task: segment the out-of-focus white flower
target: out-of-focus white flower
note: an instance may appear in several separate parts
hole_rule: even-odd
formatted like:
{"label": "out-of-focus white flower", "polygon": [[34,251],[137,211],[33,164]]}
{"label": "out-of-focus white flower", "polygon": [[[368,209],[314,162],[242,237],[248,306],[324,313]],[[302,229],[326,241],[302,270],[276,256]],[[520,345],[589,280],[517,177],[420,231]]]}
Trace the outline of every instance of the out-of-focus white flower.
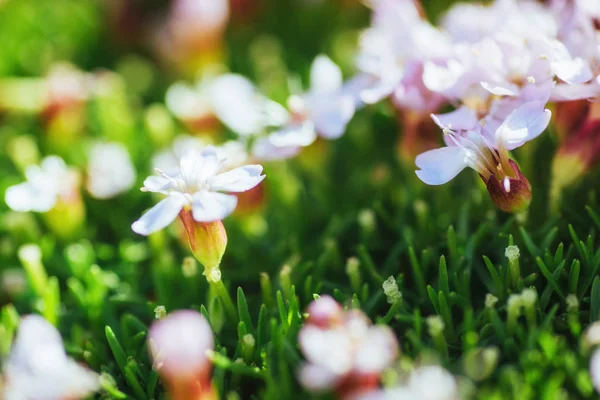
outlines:
{"label": "out-of-focus white flower", "polygon": [[116,196],[129,190],[135,182],[136,172],[129,155],[127,148],[121,144],[117,143],[96,143],[90,150],[89,154],[87,171],[88,177],[86,185],[87,189],[91,196],[100,199],[108,199]]}
{"label": "out-of-focus white flower", "polygon": [[372,325],[368,318],[358,310],[344,312],[336,302],[328,296],[322,296],[308,307],[309,317],[300,332],[298,338],[303,353],[307,361],[300,369],[299,379],[303,386],[312,391],[321,391],[332,390],[345,395],[371,387],[377,384],[380,375],[395,359],[399,351],[397,339],[389,327],[381,325]]}
{"label": "out-of-focus white flower", "polygon": [[168,109],[179,119],[183,121],[193,120],[204,117],[213,113],[212,105],[208,96],[208,88],[210,85],[206,83],[200,83],[195,87],[182,82],[177,82],[169,87],[165,96],[165,102]]}
{"label": "out-of-focus white flower", "polygon": [[132,228],[137,234],[147,235],[165,227],[175,220],[181,211],[191,209],[193,219],[198,222],[212,222],[221,220],[233,212],[237,204],[237,197],[221,192],[243,192],[249,190],[259,184],[265,177],[262,173],[263,168],[259,165],[248,165],[239,167],[222,173],[224,160],[220,158],[215,148],[211,146],[204,149],[200,152],[188,152],[181,157],[179,171],[175,174],[170,175],[158,170],[159,176],[149,176],[144,182],[143,191],[149,191],[163,194],[167,196],[138,220],[132,224]]}
{"label": "out-of-focus white flower", "polygon": [[209,396],[205,397],[201,394],[211,393],[212,389],[210,381],[212,367],[208,353],[214,349],[214,340],[210,325],[206,319],[199,312],[191,310],[181,310],[169,314],[154,322],[150,328],[149,333],[148,344],[155,368],[166,382],[170,397],[177,399],[195,399],[214,398]]}
{"label": "out-of-focus white flower", "polygon": [[5,196],[5,200],[8,206],[15,211],[26,212],[31,211],[42,212],[46,212],[52,209],[56,204],[60,200],[67,202],[72,198],[79,195],[79,187],[80,181],[79,174],[73,169],[68,167],[60,157],[56,156],[48,156],[42,160],[40,166],[32,165],[25,170],[26,182],[9,187],[6,191]]}
{"label": "out-of-focus white flower", "polygon": [[63,346],[62,338],[56,328],[40,316],[30,315],[22,318],[20,322],[18,333],[16,337],[8,360],[4,367],[4,379],[6,384],[2,398],[9,400],[61,400],[82,399],[99,389],[99,376],[95,373],[80,365],[68,357]]}
{"label": "out-of-focus white flower", "polygon": [[600,394],[600,349],[596,349],[592,354],[590,361],[590,373],[593,385],[596,391],[596,392]]}
{"label": "out-of-focus white flower", "polygon": [[218,119],[239,135],[244,136],[263,134],[269,127],[280,127],[288,121],[289,115],[285,108],[278,103],[270,100],[260,93],[256,87],[245,77],[233,74],[226,74],[215,79],[210,90],[213,108]]}
{"label": "out-of-focus white flower", "polygon": [[456,378],[441,366],[432,365],[418,367],[411,372],[405,383],[397,387],[380,390],[365,391],[349,397],[348,400],[461,400],[458,384]]}
{"label": "out-of-focus white flower", "polygon": [[319,134],[328,139],[334,139],[343,135],[347,124],[355,113],[355,100],[351,94],[344,92],[342,72],[338,66],[326,56],[320,55],[313,62],[310,73],[311,85],[307,93],[300,95],[292,95],[288,101],[288,107],[291,114],[290,121],[281,129],[269,136],[269,140],[276,147],[282,147],[307,146],[313,143]]}
{"label": "out-of-focus white flower", "polygon": [[596,345],[600,345],[600,321],[595,321],[597,322],[592,323],[586,330],[584,334],[584,339],[587,345],[592,346]]}

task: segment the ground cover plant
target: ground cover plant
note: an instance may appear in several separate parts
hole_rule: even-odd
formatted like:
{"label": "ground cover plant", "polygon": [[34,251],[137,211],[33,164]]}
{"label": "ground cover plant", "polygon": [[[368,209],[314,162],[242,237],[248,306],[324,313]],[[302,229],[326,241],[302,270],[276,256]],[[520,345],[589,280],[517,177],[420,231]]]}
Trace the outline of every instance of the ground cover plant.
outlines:
{"label": "ground cover plant", "polygon": [[8,400],[39,399],[342,399],[347,400],[594,399],[600,392],[600,246],[599,168],[600,134],[597,99],[600,88],[600,4],[593,0],[495,0],[484,4],[402,0],[172,0],[72,1],[0,0],[0,287],[0,398]]}

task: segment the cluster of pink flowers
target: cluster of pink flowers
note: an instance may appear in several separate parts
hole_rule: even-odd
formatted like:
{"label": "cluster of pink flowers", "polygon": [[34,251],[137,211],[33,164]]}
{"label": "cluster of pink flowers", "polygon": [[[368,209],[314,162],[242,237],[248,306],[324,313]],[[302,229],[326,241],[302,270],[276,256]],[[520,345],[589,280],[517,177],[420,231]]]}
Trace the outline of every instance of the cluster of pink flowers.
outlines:
{"label": "cluster of pink flowers", "polygon": [[[232,74],[220,75],[187,93],[187,104],[196,103],[203,97],[206,112],[212,114],[238,135],[240,141],[247,144],[254,159],[265,161],[292,157],[319,138],[336,139],[343,135],[348,123],[359,108],[389,98],[398,111],[404,132],[402,154],[414,155],[425,149],[416,159],[417,175],[425,184],[438,185],[446,183],[467,167],[474,169],[485,183],[493,200],[500,209],[510,212],[526,208],[531,200],[531,186],[515,161],[511,160],[509,152],[542,134],[552,118],[547,103],[568,104],[581,108],[576,122],[570,112],[564,118],[585,127],[568,134],[576,139],[568,140],[560,154],[577,155],[586,149],[579,159],[586,169],[598,158],[600,143],[597,125],[585,124],[594,115],[589,112],[589,100],[597,98],[600,88],[600,55],[597,25],[599,12],[586,1],[551,0],[543,4],[535,1],[497,0],[489,5],[459,3],[447,12],[439,28],[427,21],[418,3],[413,0],[372,0],[368,3],[373,9],[372,25],[361,34],[356,62],[357,75],[344,82],[340,68],[324,55],[316,57],[310,72],[310,88],[289,98],[285,107],[267,98],[246,78]],[[446,147],[435,150],[431,132],[436,125],[442,130]],[[434,114],[451,105],[455,111],[443,114]]]}

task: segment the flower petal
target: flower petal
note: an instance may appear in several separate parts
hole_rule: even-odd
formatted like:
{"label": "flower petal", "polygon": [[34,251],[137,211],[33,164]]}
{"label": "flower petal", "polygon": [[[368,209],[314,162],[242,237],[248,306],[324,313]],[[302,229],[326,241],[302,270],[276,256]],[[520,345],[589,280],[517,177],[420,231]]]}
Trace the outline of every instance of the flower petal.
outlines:
{"label": "flower petal", "polygon": [[181,210],[187,202],[186,198],[180,193],[173,193],[158,203],[148,211],[139,219],[132,224],[132,230],[141,235],[147,235],[164,228],[174,221]]}
{"label": "flower petal", "polygon": [[298,378],[302,386],[313,392],[322,392],[333,389],[340,379],[340,376],[321,366],[312,364],[305,364],[301,366],[299,373]]}
{"label": "flower petal", "polygon": [[202,191],[195,193],[193,196],[192,209],[194,221],[203,222],[211,222],[223,219],[234,211],[237,205],[237,196],[214,192]]}
{"label": "flower petal", "polygon": [[446,128],[459,131],[464,130],[471,130],[478,124],[477,114],[473,110],[466,106],[462,106],[454,111],[443,114],[432,114],[431,117],[436,124],[442,129]]}
{"label": "flower petal", "polygon": [[314,125],[311,121],[303,121],[305,123],[291,124],[271,134],[268,138],[272,145],[276,147],[283,147],[298,146],[303,147],[308,146],[316,140],[317,136]]}
{"label": "flower petal", "polygon": [[467,165],[464,149],[456,146],[450,146],[428,151],[417,156],[416,161],[416,166],[421,169],[416,171],[417,176],[425,183],[431,185],[440,185],[448,182],[461,172]]}
{"label": "flower petal", "polygon": [[245,165],[217,175],[209,180],[208,183],[212,191],[243,192],[251,189],[260,183],[266,176],[261,174],[264,168],[260,165]]}
{"label": "flower petal", "polygon": [[311,115],[315,128],[319,135],[328,139],[335,139],[340,137],[344,134],[347,125],[353,116],[355,111],[355,101],[350,95],[338,96],[332,98],[325,97],[315,104],[311,106]]}
{"label": "flower petal", "polygon": [[356,349],[355,360],[355,368],[359,371],[366,374],[375,373],[380,373],[393,363],[399,351],[398,346],[398,342],[394,334],[387,326],[381,325],[377,325],[369,328],[365,338],[361,342],[360,346]]}
{"label": "flower petal", "polygon": [[294,146],[278,147],[274,145],[271,142],[268,137],[258,138],[254,144],[252,148],[252,155],[257,159],[265,161],[270,161],[287,159],[293,157],[299,153],[302,147],[298,146]]}
{"label": "flower petal", "polygon": [[481,86],[490,93],[494,95],[501,96],[517,96],[519,92],[519,86],[506,82],[502,84],[495,84],[487,82],[480,82]]}
{"label": "flower petal", "polygon": [[144,181],[142,191],[154,192],[161,193],[166,193],[164,192],[172,187],[172,181],[163,176],[155,175],[147,177]]}
{"label": "flower petal", "polygon": [[34,211],[39,212],[46,212],[53,208],[56,203],[57,199],[56,191],[48,190],[44,190],[44,187],[39,187],[29,182],[25,182],[20,184],[9,187],[5,193],[5,200],[7,204],[12,210],[22,212]]}
{"label": "flower petal", "polygon": [[310,73],[311,91],[318,92],[331,92],[339,89],[342,85],[343,79],[341,70],[331,59],[324,55],[320,55],[315,58],[312,64]]}
{"label": "flower petal", "polygon": [[508,150],[512,150],[520,146],[524,143],[540,135],[546,128],[550,122],[551,114],[550,110],[544,109],[545,103],[535,101],[526,103],[515,110],[510,114],[496,132],[496,140],[502,141]]}

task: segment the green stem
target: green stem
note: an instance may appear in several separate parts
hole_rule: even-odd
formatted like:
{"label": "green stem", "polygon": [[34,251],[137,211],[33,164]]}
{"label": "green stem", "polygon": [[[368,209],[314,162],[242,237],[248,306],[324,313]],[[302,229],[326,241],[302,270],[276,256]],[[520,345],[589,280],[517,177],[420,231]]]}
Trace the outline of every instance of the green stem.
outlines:
{"label": "green stem", "polygon": [[210,284],[217,295],[223,304],[226,311],[230,318],[234,321],[238,322],[238,316],[236,308],[230,295],[222,280],[221,279],[215,282],[209,281]]}

